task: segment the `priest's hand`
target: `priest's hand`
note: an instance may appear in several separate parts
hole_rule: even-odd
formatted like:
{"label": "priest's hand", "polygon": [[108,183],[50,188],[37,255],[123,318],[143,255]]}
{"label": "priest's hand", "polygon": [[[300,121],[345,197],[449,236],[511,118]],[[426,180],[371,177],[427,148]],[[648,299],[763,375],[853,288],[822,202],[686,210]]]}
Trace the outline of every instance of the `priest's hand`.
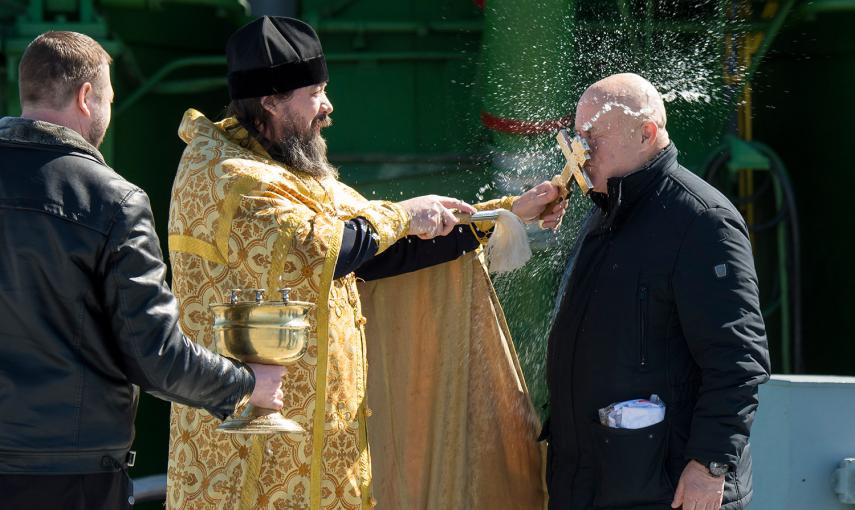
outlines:
{"label": "priest's hand", "polygon": [[671,505],[672,508],[683,508],[683,510],[719,510],[722,502],[725,476],[712,476],[706,467],[692,459],[684,469],[676,489],[674,499]]}
{"label": "priest's hand", "polygon": [[560,197],[558,187],[548,181],[544,181],[524,193],[513,202],[512,211],[525,222],[541,219],[543,228],[557,229],[564,215],[566,206],[566,200],[555,201]]}
{"label": "priest's hand", "polygon": [[398,203],[408,212],[411,220],[409,235],[415,235],[422,239],[428,239],[449,234],[458,222],[452,211],[452,208],[464,213],[472,214],[477,211],[470,205],[455,198],[433,195],[427,195],[406,200]]}
{"label": "priest's hand", "polygon": [[282,379],[285,373],[285,367],[275,365],[271,365],[248,363],[255,376],[255,385],[252,393],[249,402],[255,406],[270,409],[279,410],[283,408],[283,393],[281,387]]}

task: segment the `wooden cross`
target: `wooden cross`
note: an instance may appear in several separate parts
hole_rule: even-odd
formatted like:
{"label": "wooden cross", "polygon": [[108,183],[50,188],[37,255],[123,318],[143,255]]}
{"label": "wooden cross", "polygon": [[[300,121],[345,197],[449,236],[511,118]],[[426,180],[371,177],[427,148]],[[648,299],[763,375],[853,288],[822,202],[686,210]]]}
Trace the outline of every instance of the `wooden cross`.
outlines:
{"label": "wooden cross", "polygon": [[562,173],[553,177],[552,183],[558,187],[561,201],[569,195],[569,185],[572,179],[579,187],[583,195],[587,195],[594,186],[584,168],[585,163],[590,159],[590,149],[584,139],[578,136],[572,136],[565,128],[561,128],[556,136],[558,144],[566,160]]}

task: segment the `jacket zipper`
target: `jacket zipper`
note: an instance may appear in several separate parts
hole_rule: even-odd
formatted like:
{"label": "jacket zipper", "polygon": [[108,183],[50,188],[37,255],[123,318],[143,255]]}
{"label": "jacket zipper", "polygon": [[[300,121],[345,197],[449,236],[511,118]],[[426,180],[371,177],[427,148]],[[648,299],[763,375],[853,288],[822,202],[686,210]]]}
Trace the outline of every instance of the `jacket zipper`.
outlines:
{"label": "jacket zipper", "polygon": [[648,286],[642,285],[639,290],[639,304],[640,326],[640,340],[639,344],[640,352],[640,364],[642,368],[647,367],[648,357],[646,339],[647,322],[648,302]]}

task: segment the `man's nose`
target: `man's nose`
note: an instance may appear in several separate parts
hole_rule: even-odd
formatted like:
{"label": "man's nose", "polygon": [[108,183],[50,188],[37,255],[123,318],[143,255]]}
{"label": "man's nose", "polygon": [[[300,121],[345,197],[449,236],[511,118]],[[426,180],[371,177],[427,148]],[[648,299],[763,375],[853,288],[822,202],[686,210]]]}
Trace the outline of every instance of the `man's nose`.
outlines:
{"label": "man's nose", "polygon": [[329,100],[329,99],[325,97],[320,106],[320,113],[323,113],[328,115],[332,113],[334,109],[332,104]]}

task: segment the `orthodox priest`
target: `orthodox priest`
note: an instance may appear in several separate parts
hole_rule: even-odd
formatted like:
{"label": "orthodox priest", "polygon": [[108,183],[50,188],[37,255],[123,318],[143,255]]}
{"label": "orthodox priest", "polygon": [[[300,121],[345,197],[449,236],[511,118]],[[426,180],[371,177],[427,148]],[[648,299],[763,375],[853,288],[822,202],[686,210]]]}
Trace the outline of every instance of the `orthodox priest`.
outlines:
{"label": "orthodox priest", "polygon": [[[328,73],[320,42],[311,26],[291,18],[261,17],[238,30],[227,43],[230,116],[216,124],[191,108],[184,116],[178,134],[188,144],[178,167],[170,206],[169,239],[174,291],[180,302],[182,330],[201,344],[213,344],[209,305],[223,301],[230,288],[292,288],[291,298],[314,303],[308,350],[301,360],[286,367],[283,414],[304,426],[305,434],[248,435],[215,433],[218,421],[191,408],[175,404],[171,417],[167,507],[171,509],[363,509],[379,503],[382,508],[542,508],[544,496],[541,480],[541,453],[535,442],[538,426],[502,315],[477,249],[490,230],[458,225],[453,212],[503,207],[525,220],[541,219],[545,228],[557,228],[565,209],[554,186],[546,181],[518,197],[507,197],[474,207],[448,197],[424,196],[400,202],[370,201],[337,180],[337,170],[329,164],[320,130],[330,125],[333,108],[325,93]],[[383,490],[373,495],[369,435],[383,453]],[[375,406],[381,436],[369,434],[368,387],[378,388]],[[379,356],[381,379],[368,378],[368,352]],[[405,345],[427,348],[428,366],[412,366],[418,351],[406,351]],[[356,279],[373,282],[365,289],[365,311]],[[481,402],[468,405],[472,392],[478,391]],[[378,322],[367,336],[367,320]]]}

